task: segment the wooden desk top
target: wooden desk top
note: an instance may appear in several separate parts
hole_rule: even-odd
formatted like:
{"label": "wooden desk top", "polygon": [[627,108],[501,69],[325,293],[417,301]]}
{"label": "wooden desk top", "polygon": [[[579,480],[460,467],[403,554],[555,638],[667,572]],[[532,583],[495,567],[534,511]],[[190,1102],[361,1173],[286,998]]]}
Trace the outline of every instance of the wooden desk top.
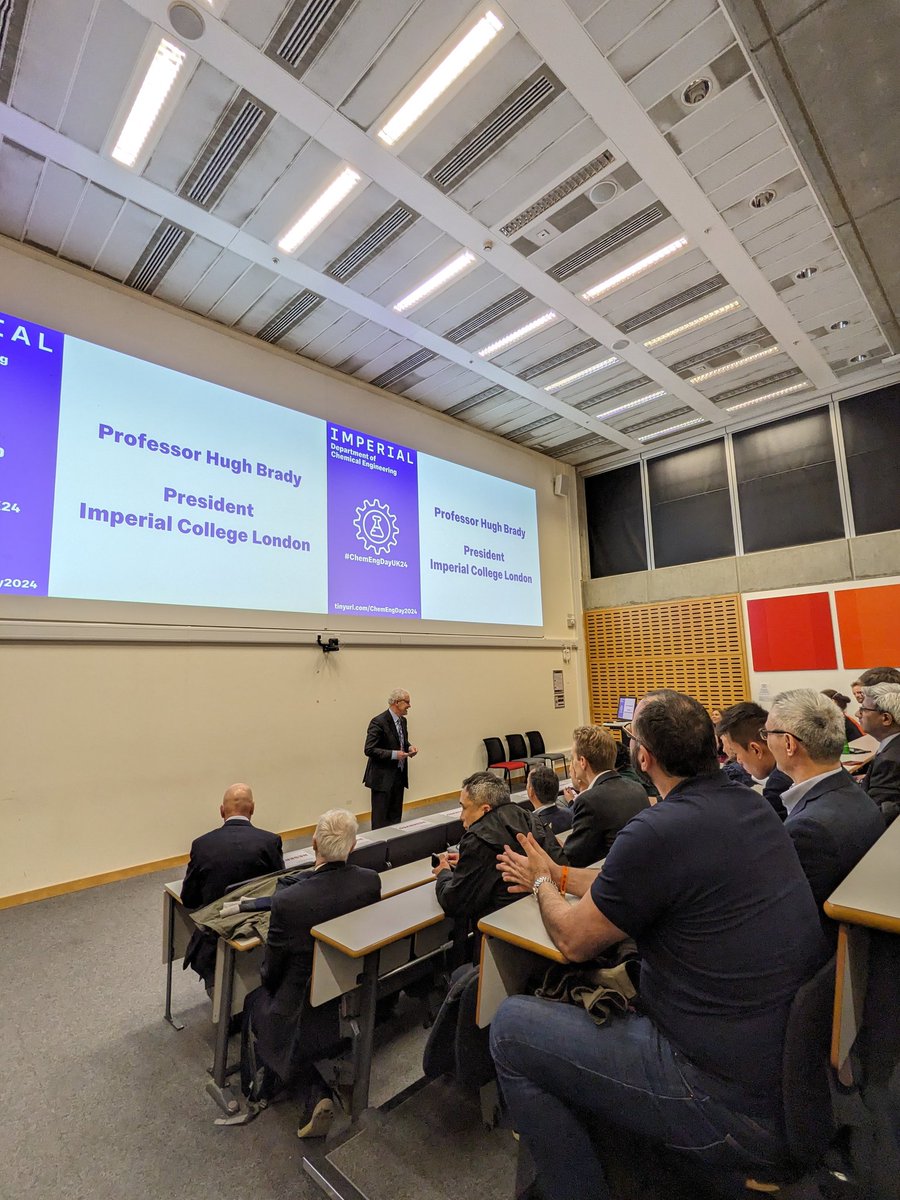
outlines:
{"label": "wooden desk top", "polygon": [[893,823],[826,901],[824,907],[827,916],[842,922],[900,933],[900,820]]}
{"label": "wooden desk top", "polygon": [[[537,900],[532,896],[524,896],[520,900],[481,919],[478,924],[479,929],[487,936],[509,943],[556,962],[563,963],[568,961],[554,945],[544,926]],[[566,896],[567,901],[571,904],[578,903],[577,898]]]}
{"label": "wooden desk top", "polygon": [[434,883],[410,889],[353,912],[320,924],[311,930],[312,936],[352,958],[361,958],[372,952],[445,919],[445,913],[436,899]]}

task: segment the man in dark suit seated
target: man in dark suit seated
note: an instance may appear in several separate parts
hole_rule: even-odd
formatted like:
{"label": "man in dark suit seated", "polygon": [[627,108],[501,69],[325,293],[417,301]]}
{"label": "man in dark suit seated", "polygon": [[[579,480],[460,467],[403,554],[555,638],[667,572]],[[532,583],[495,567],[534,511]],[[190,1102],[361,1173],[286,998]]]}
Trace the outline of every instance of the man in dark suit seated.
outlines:
{"label": "man in dark suit seated", "polygon": [[313,1068],[312,1061],[329,1053],[340,1041],[336,1004],[312,1008],[306,1002],[313,961],[314,943],[310,931],[314,926],[380,900],[380,880],[377,872],[346,863],[356,843],[357,819],[347,810],[333,809],[320,816],[313,839],[315,866],[289,887],[277,892],[273,898],[267,942],[261,970],[261,986],[246,999],[242,1060],[246,1060],[249,1044],[264,1073],[254,1081],[255,1099],[268,1098],[287,1085],[302,1091],[302,1113],[298,1130],[298,1137],[325,1136],[334,1116],[333,1096]]}
{"label": "man in dark suit seated", "polygon": [[400,822],[402,817],[404,791],[408,786],[408,760],[418,753],[417,747],[410,744],[406,716],[411,706],[410,694],[404,689],[396,688],[388,696],[388,708],[371,719],[368,726],[364,747],[367,763],[362,783],[371,790],[371,828],[375,829]]}
{"label": "man in dark suit seated", "polygon": [[879,745],[867,768],[860,785],[879,806],[888,824],[900,814],[900,684],[879,683],[862,689],[863,700],[858,711],[864,732],[877,740]]}
{"label": "man in dark suit seated", "polygon": [[[198,909],[221,897],[234,884],[256,876],[284,870],[282,843],[279,835],[254,827],[251,821],[254,810],[253,792],[248,785],[237,783],[227,789],[220,807],[224,825],[198,838],[192,843],[189,860],[181,891],[181,902],[190,910]],[[203,979],[207,988],[212,986],[215,970],[216,935],[198,928],[193,934],[185,955],[184,967],[191,966]]]}
{"label": "man in dark suit seated", "polygon": [[[787,811],[786,826],[821,914],[822,904],[883,833],[885,821],[878,807],[841,767],[840,758],[844,742],[844,716],[829,698],[810,689],[798,689],[777,695],[761,733],[775,756],[776,763],[792,780],[794,785],[783,793],[782,800]],[[823,917],[823,925],[832,942],[836,941],[837,924]]]}
{"label": "man in dark suit seated", "polygon": [[771,750],[758,732],[764,725],[768,715],[765,709],[753,702],[741,702],[730,707],[721,713],[716,732],[722,742],[724,751],[747,771],[754,781],[762,785],[762,793],[782,820],[787,816],[786,811],[780,797],[793,784],[791,778],[778,769]]}
{"label": "man in dark suit seated", "polygon": [[574,799],[572,831],[564,847],[565,858],[572,867],[585,867],[605,857],[622,827],[636,814],[649,806],[648,794],[641,785],[633,780],[621,778],[613,768],[616,758],[616,742],[605,728],[594,726],[585,726],[574,729],[571,756],[571,776],[578,793]]}
{"label": "man in dark suit seated", "polygon": [[538,823],[555,835],[571,828],[573,820],[573,810],[559,802],[559,780],[555,772],[547,766],[537,766],[530,771],[526,783],[526,794],[534,810],[532,821]]}

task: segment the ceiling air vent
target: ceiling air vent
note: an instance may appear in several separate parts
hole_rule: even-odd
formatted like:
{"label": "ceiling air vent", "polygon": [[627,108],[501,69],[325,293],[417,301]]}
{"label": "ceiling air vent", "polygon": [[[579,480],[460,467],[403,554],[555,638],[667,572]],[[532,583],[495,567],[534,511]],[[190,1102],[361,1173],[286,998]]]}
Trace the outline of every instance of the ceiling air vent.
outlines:
{"label": "ceiling air vent", "polygon": [[588,448],[605,443],[606,439],[599,435],[587,434],[587,435],[558,446],[548,448],[543,452],[552,458],[560,459]]}
{"label": "ceiling air vent", "polygon": [[759,348],[764,344],[771,344],[772,338],[765,329],[757,328],[719,345],[708,349],[672,364],[670,368],[678,374],[702,363],[710,363],[719,356],[728,355],[742,347],[754,343],[759,343]]}
{"label": "ceiling air vent", "polygon": [[437,357],[436,353],[428,350],[422,349],[411,355],[369,382],[374,386],[382,388],[387,388],[399,382],[420,367],[432,361]]}
{"label": "ceiling air vent", "polygon": [[594,338],[589,338],[540,362],[535,364],[519,374],[519,378],[526,381],[554,368],[562,365],[598,347],[599,343]]}
{"label": "ceiling air vent", "polygon": [[753,391],[763,388],[767,388],[786,380],[800,376],[801,372],[796,368],[791,368],[774,374],[763,379],[744,383],[721,393],[712,398],[713,403],[719,404]]}
{"label": "ceiling air vent", "polygon": [[294,328],[323,302],[323,298],[308,289],[300,293],[280,309],[258,332],[256,336],[261,340],[275,344]]}
{"label": "ceiling air vent", "polygon": [[633,378],[615,387],[581,401],[575,407],[582,411],[592,409],[596,406],[600,406],[613,399],[628,392],[645,387],[652,382],[645,376],[641,376],[636,379]]}
{"label": "ceiling air vent", "polygon": [[462,413],[468,411],[484,402],[492,399],[506,391],[504,387],[499,385],[495,385],[445,410],[445,415],[452,416],[458,416]]}
{"label": "ceiling air vent", "polygon": [[632,436],[646,430],[664,426],[667,422],[676,421],[681,417],[689,414],[696,415],[695,410],[688,406],[682,406],[664,413],[645,418],[638,422],[621,427],[621,432]]}
{"label": "ceiling air vent", "polygon": [[347,281],[416,221],[419,215],[402,203],[397,203],[388,213],[371,226],[342,254],[326,268],[327,273],[339,281]]}
{"label": "ceiling air vent", "polygon": [[429,180],[445,191],[457,186],[503,146],[532,119],[552,102],[563,90],[561,83],[546,67],[542,67],[520,85],[462,141],[432,169],[428,176]]}
{"label": "ceiling air vent", "polygon": [[550,425],[562,420],[563,418],[555,414],[537,419],[505,435],[512,440],[519,441],[533,433]]}
{"label": "ceiling air vent", "polygon": [[708,280],[689,288],[619,324],[618,328],[624,333],[629,333],[648,324],[657,319],[708,295],[727,285],[723,276],[717,275]]}
{"label": "ceiling air vent", "polygon": [[30,0],[0,0],[0,103],[8,100]]}
{"label": "ceiling air vent", "polygon": [[186,246],[190,238],[188,231],[181,227],[164,220],[154,234],[145,250],[125,280],[126,285],[146,293],[151,293],[161,281]]}
{"label": "ceiling air vent", "polygon": [[557,281],[562,281],[594,263],[615,249],[665,220],[670,214],[660,202],[655,202],[627,220],[561,261],[549,269],[548,274]]}
{"label": "ceiling air vent", "polygon": [[525,289],[520,288],[508,294],[465,321],[446,332],[443,336],[448,340],[457,344],[482,330],[502,317],[516,310],[532,298]]}
{"label": "ceiling air vent", "polygon": [[223,113],[207,142],[186,174],[179,188],[179,194],[208,209],[217,201],[239,168],[246,160],[274,118],[274,110],[262,104],[242,90]]}
{"label": "ceiling air vent", "polygon": [[592,159],[500,227],[499,232],[506,238],[511,238],[534,221],[548,212],[613,163],[615,159],[611,152],[607,150]]}
{"label": "ceiling air vent", "polygon": [[356,0],[293,0],[265,49],[265,53],[297,78],[301,77],[320,53]]}

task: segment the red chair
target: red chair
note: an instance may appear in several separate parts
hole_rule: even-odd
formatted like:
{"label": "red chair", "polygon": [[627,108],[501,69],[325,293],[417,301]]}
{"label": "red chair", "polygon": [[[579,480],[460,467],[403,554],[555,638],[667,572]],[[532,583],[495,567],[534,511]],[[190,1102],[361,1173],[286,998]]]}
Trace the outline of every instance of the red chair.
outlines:
{"label": "red chair", "polygon": [[521,770],[527,774],[527,764],[520,760],[506,760],[506,753],[502,741],[499,737],[489,737],[483,739],[488,758],[487,769],[498,769],[503,771],[504,777],[509,784],[510,780],[510,772],[514,770]]}

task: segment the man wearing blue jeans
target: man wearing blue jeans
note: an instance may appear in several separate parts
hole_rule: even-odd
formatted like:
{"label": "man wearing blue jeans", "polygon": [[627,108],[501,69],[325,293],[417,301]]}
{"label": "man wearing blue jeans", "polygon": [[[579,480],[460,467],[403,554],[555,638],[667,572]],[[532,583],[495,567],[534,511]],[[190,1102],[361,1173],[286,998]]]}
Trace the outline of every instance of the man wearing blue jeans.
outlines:
{"label": "man wearing blue jeans", "polygon": [[703,707],[690,697],[664,690],[647,696],[636,709],[630,736],[633,766],[650,778],[663,799],[637,815],[621,830],[600,871],[569,869],[565,890],[580,899],[572,905],[559,892],[562,872],[530,838],[519,838],[524,855],[507,848],[497,866],[514,891],[533,891],[550,937],[568,960],[587,962],[628,935],[635,939],[642,958],[639,1009],[598,1027],[585,1010],[527,996],[505,1000],[491,1026],[491,1048],[512,1121],[534,1158],[542,1192],[549,1200],[604,1200],[609,1194],[591,1130],[618,1126],[711,1166],[741,1168],[780,1162],[786,1153],[780,1097],[782,1050],[790,999],[827,958],[814,900],[787,831],[764,798],[728,780],[718,767],[714,727]]}

